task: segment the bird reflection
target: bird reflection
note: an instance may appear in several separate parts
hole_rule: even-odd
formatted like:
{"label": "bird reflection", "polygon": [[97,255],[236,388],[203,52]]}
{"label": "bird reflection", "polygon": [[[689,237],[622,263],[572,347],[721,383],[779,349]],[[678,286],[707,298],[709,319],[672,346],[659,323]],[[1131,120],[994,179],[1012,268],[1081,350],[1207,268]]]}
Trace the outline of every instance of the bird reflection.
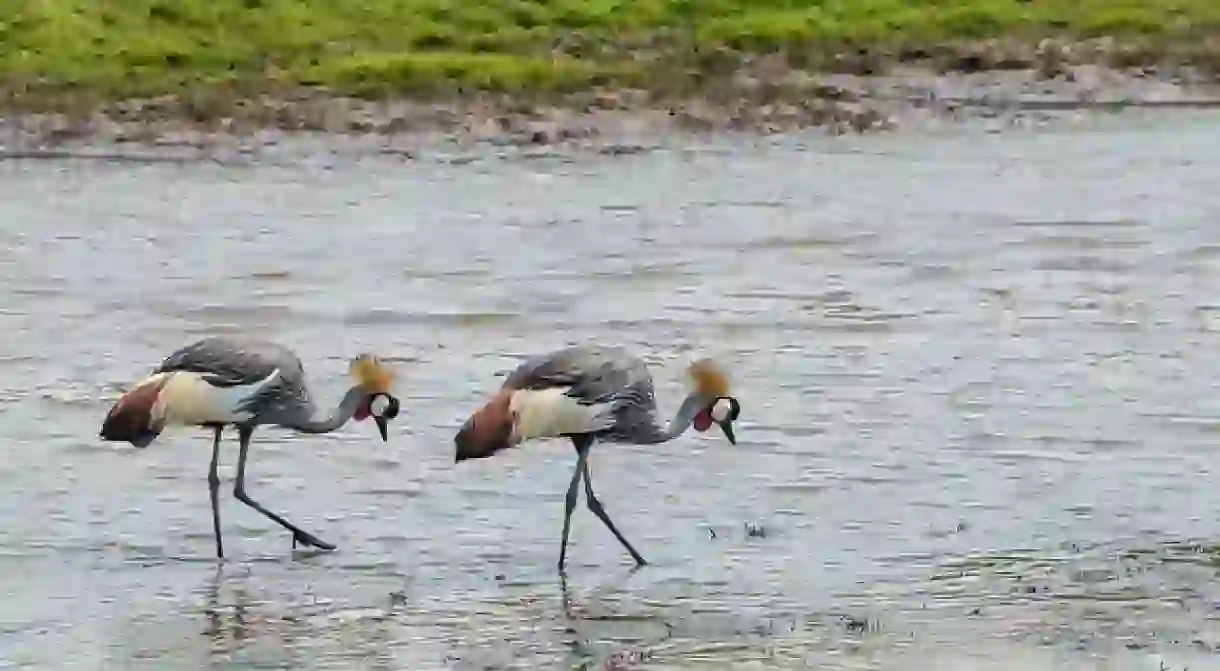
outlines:
{"label": "bird reflection", "polygon": [[206,617],[206,623],[203,634],[211,641],[212,652],[224,654],[241,647],[244,642],[249,639],[248,625],[247,621],[248,595],[244,587],[235,587],[231,590],[233,597],[231,607],[222,607],[220,603],[220,592],[224,577],[224,565],[217,565],[211,580],[205,590],[205,602],[204,613]]}
{"label": "bird reflection", "polygon": [[[570,594],[565,573],[559,572],[559,582],[565,622],[564,642],[568,650],[567,666],[574,669],[599,670],[628,668],[622,665],[630,661],[641,662],[650,655],[650,648],[672,637],[675,629],[660,613],[621,613],[611,606],[614,595],[625,591],[626,582],[643,567],[637,565],[618,578],[586,595],[581,604],[577,604]],[[638,644],[624,647],[618,642],[625,638],[637,640]]]}
{"label": "bird reflection", "polygon": [[200,632],[207,645],[209,657],[213,663],[224,666],[246,657],[251,657],[280,668],[303,668],[309,666],[309,660],[352,654],[362,656],[368,669],[392,668],[394,640],[397,622],[390,611],[380,609],[376,614],[353,613],[351,609],[315,598],[312,603],[285,603],[276,598],[273,586],[266,581],[275,579],[252,566],[238,567],[220,565],[201,589],[203,597],[200,610]]}

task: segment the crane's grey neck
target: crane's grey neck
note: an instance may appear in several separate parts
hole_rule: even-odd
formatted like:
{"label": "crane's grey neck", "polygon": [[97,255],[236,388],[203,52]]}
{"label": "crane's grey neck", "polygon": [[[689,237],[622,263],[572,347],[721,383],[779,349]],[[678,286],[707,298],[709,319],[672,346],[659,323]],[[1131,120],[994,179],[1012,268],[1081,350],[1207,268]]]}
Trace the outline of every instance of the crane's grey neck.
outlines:
{"label": "crane's grey neck", "polygon": [[642,443],[659,443],[671,440],[683,434],[691,425],[694,418],[708,402],[702,396],[695,394],[688,394],[667,427],[662,427],[653,422],[648,425],[650,430],[648,435],[643,436]]}
{"label": "crane's grey neck", "polygon": [[288,421],[282,422],[282,425],[306,433],[326,433],[336,430],[352,418],[362,401],[365,393],[357,387],[351,387],[346,393],[329,416],[318,417],[308,416],[293,418]]}

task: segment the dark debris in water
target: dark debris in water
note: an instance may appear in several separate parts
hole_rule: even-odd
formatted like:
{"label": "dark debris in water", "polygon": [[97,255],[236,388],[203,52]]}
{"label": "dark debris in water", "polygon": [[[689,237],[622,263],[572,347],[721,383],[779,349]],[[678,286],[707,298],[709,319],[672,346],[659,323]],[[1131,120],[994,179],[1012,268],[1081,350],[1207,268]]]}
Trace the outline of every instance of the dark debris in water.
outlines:
{"label": "dark debris in water", "polygon": [[[746,522],[742,524],[744,537],[749,538],[767,538],[769,534],[768,530],[764,525]],[[716,540],[720,538],[720,535],[714,527],[708,525],[707,530],[709,536],[709,540]]]}

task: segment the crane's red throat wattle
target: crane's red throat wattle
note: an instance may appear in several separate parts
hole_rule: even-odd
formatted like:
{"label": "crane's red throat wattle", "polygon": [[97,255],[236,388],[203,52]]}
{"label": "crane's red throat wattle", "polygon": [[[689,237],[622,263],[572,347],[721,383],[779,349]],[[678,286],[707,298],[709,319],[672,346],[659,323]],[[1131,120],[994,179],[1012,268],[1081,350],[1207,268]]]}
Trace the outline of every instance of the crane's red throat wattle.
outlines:
{"label": "crane's red throat wattle", "polygon": [[713,422],[709,409],[703,409],[696,414],[692,422],[693,426],[696,431],[703,432],[709,429]]}

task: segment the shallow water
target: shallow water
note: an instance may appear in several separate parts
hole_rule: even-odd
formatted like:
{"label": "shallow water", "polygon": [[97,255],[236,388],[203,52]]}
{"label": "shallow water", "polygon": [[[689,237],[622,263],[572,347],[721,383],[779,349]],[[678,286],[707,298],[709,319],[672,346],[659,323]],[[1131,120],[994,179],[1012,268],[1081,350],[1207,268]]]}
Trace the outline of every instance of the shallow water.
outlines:
{"label": "shallow water", "polygon": [[[1121,117],[998,134],[980,128],[839,138],[813,135],[760,143],[731,138],[624,157],[560,155],[524,160],[338,156],[240,165],[42,161],[0,163],[0,329],[0,436],[0,668],[95,669],[800,669],[1218,669],[1220,494],[1213,472],[1220,435],[1220,242],[1220,142],[1215,115],[1174,115],[1150,120]],[[347,358],[368,348],[398,361],[405,411],[386,446],[365,423],[313,438],[265,428],[256,434],[247,487],[254,498],[340,547],[334,554],[293,552],[286,534],[230,496],[236,441],[224,452],[222,512],[229,559],[218,569],[209,527],[206,432],[178,430],[143,452],[98,441],[99,421],[118,391],[190,338],[231,331],[267,335],[297,350],[323,404],[341,395]],[[593,459],[594,484],[613,518],[652,564],[636,572],[612,536],[582,506],[574,517],[566,586],[554,569],[572,447],[556,440],[491,459],[453,465],[452,432],[520,356],[587,339],[625,343],[653,362],[660,405],[671,413],[680,397],[684,361],[708,353],[729,367],[743,408],[736,448],[710,432],[648,447],[600,445]]]}

